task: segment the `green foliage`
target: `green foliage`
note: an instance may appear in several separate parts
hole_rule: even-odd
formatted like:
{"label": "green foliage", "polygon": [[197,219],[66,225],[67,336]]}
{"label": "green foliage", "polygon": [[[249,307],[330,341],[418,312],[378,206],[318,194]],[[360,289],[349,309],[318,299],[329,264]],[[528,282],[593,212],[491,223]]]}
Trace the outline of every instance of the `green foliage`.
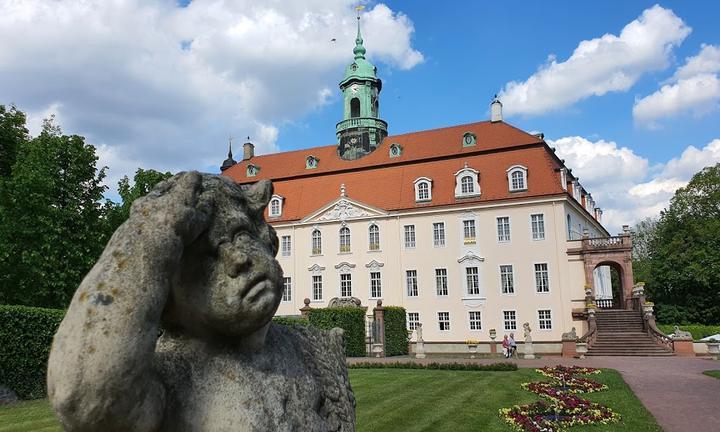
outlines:
{"label": "green foliage", "polygon": [[[680,330],[689,331],[692,335],[694,340],[698,340],[703,338],[717,334],[720,334],[720,325],[685,324],[681,324],[683,325],[679,325]],[[670,334],[674,332],[674,326],[677,324],[658,324],[658,328],[665,334]]]}
{"label": "green foliage", "polygon": [[305,326],[309,326],[309,321],[303,317],[297,316],[273,316],[273,322],[280,325],[289,326],[296,325]]}
{"label": "green foliage", "polygon": [[118,183],[118,191],[123,203],[114,205],[108,216],[108,229],[110,234],[114,232],[129,216],[132,203],[137,199],[145,195],[149,192],[159,183],[170,178],[173,174],[169,172],[161,172],[150,169],[146,170],[138,168],[134,175],[132,185],[129,178],[125,175]]}
{"label": "green foliage", "polygon": [[46,393],[46,371],[48,358],[53,336],[65,313],[63,310],[0,305],[0,366],[0,382],[16,392],[21,399],[32,399],[44,397]]}
{"label": "green foliage", "polygon": [[406,312],[405,308],[392,306],[386,306],[384,309],[385,335],[385,346],[386,356],[390,356],[407,355],[409,339],[406,324]]}
{"label": "green foliage", "polygon": [[7,178],[11,175],[12,167],[16,160],[17,154],[23,142],[27,141],[28,137],[28,131],[26,127],[26,117],[24,113],[13,106],[7,107],[0,105],[0,182],[3,178]]}
{"label": "green foliage", "polygon": [[439,363],[435,362],[429,363],[403,362],[394,362],[390,363],[376,362],[358,362],[348,364],[348,368],[353,369],[415,369],[438,370],[471,371],[501,371],[505,372],[518,370],[517,364],[509,362],[501,362],[489,364],[461,363]]}
{"label": "green foliage", "polygon": [[60,129],[51,119],[45,121],[42,132],[38,137],[21,143],[10,177],[1,184],[0,199],[0,303],[9,303],[48,307],[64,308],[84,275],[88,272],[101,252],[106,240],[103,200],[105,169],[96,169],[97,158],[94,147],[85,143],[83,137],[62,135]]}
{"label": "green foliage", "polygon": [[647,263],[646,276],[648,297],[656,304],[659,322],[692,322],[711,325],[720,323],[720,164],[706,168],[695,175],[686,187],[679,189],[672,199],[668,209],[662,213],[651,237]]}
{"label": "green foliage", "polygon": [[308,317],[310,325],[322,329],[329,330],[337,327],[343,329],[345,333],[346,355],[350,357],[361,357],[366,355],[365,334],[365,316],[366,308],[348,307],[341,307],[339,308],[334,308],[312,309],[309,313]]}
{"label": "green foliage", "polygon": [[708,370],[703,372],[705,375],[719,379],[720,379],[720,370]]}

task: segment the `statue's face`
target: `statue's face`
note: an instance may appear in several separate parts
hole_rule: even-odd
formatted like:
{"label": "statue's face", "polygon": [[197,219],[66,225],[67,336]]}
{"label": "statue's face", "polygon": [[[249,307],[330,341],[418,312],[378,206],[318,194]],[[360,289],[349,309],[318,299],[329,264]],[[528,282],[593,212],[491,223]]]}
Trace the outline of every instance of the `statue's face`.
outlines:
{"label": "statue's face", "polygon": [[282,295],[282,270],[275,257],[279,243],[274,229],[265,222],[261,212],[247,210],[252,206],[264,208],[267,203],[264,196],[273,194],[268,183],[269,192],[260,198],[264,203],[251,203],[253,197],[249,194],[244,198],[238,198],[243,192],[233,185],[229,191],[225,191],[227,184],[220,189],[227,194],[213,194],[215,212],[209,230],[188,247],[182,261],[179,278],[173,285],[171,298],[174,308],[172,321],[199,333],[212,333],[227,336],[240,336],[252,334],[269,322],[277,309]]}

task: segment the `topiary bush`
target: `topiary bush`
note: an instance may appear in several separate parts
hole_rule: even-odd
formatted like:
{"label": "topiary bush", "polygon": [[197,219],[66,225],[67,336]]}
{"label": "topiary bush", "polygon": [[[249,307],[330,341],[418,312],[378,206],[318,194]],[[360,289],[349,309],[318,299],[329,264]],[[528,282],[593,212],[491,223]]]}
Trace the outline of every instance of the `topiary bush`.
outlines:
{"label": "topiary bush", "polygon": [[34,399],[46,397],[46,375],[48,359],[53,337],[65,314],[64,310],[49,309],[21,306],[0,305],[0,383],[12,389],[21,399]]}
{"label": "topiary bush", "polygon": [[385,346],[386,356],[393,356],[408,355],[408,350],[409,338],[406,323],[406,311],[404,307],[386,306],[384,309],[385,335]]}
{"label": "topiary bush", "polygon": [[294,325],[307,326],[309,325],[309,321],[301,316],[276,316],[272,319],[274,323],[281,325],[290,326]]}
{"label": "topiary bush", "polygon": [[349,357],[361,357],[366,356],[365,333],[365,318],[366,308],[362,307],[341,307],[339,308],[331,308],[313,309],[309,312],[308,319],[310,325],[325,330],[329,330],[337,327],[343,329],[345,333],[346,355]]}

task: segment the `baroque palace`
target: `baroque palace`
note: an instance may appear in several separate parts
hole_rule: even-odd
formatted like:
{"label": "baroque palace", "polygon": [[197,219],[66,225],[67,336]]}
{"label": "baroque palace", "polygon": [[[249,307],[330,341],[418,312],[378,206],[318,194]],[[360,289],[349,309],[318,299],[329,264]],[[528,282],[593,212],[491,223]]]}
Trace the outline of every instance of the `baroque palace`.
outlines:
{"label": "baroque palace", "polygon": [[[357,297],[368,307],[368,315],[379,298],[386,304],[406,307],[409,331],[421,323],[428,352],[452,351],[469,339],[489,343],[492,328],[499,338],[514,331],[520,340],[524,322],[530,324],[538,352],[560,353],[562,334],[577,326],[578,335],[587,330],[587,322],[573,319],[573,311],[584,310],[587,284],[595,296],[621,308],[629,303],[632,275],[628,260],[592,260],[582,252],[589,239],[610,237],[617,245],[630,244],[626,235],[611,237],[601,223],[602,212],[572,172],[539,135],[527,133],[503,121],[501,103],[497,98],[490,104],[491,120],[389,136],[386,122],[380,118],[380,93],[383,87],[375,66],[366,59],[359,25],[353,61],[348,65],[340,85],[344,100],[343,119],[336,124],[337,144],[259,156],[255,156],[253,143],[244,143],[242,161],[234,161],[231,151],[221,171],[242,185],[264,179],[272,180],[275,192],[265,214],[280,238],[278,258],[284,271],[285,291],[277,315],[298,315],[307,298],[311,307],[326,307],[332,297]],[[621,292],[612,300],[609,265],[617,267],[621,278]]]}

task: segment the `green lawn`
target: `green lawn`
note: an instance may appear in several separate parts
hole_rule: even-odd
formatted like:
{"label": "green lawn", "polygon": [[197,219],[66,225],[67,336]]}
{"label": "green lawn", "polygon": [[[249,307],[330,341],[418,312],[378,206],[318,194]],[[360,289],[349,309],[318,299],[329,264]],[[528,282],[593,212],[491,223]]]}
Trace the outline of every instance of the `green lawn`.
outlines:
{"label": "green lawn", "polygon": [[[473,431],[512,431],[498,416],[499,408],[538,401],[538,396],[519,388],[522,382],[544,380],[531,369],[522,369],[516,372],[488,372],[386,369],[350,369],[350,379],[357,398],[357,432],[383,431],[450,431],[454,432]],[[605,371],[599,375],[593,375],[592,379],[608,384],[611,390],[585,395],[588,399],[605,404],[623,416],[622,423],[603,426],[573,427],[572,432],[629,431],[636,432],[661,430],[616,371]],[[9,407],[0,407],[0,432],[43,431],[61,431],[55,420],[46,400],[25,402]]]}
{"label": "green lawn", "polygon": [[720,370],[707,370],[709,371],[704,371],[703,374],[719,379],[720,379]]}

